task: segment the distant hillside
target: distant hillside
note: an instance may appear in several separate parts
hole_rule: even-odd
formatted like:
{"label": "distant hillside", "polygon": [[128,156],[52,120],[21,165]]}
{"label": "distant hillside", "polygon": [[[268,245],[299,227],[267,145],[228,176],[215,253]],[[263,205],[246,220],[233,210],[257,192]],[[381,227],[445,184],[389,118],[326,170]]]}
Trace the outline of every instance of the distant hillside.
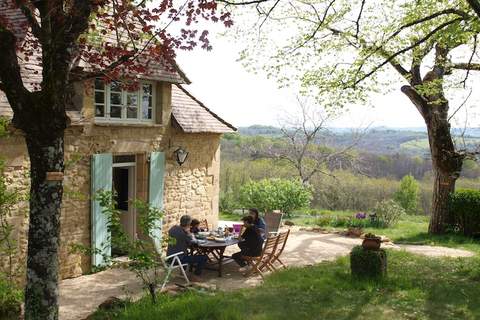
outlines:
{"label": "distant hillside", "polygon": [[[425,128],[396,128],[379,127],[370,129],[366,133],[359,133],[359,129],[345,128],[330,128],[324,133],[318,137],[318,142],[333,147],[343,147],[351,145],[353,141],[357,140],[360,134],[361,138],[356,145],[357,149],[363,151],[376,154],[391,154],[400,153],[423,156],[429,154],[428,145],[428,139]],[[256,125],[247,127],[240,127],[238,133],[243,136],[251,136],[278,137],[282,135],[281,131],[278,127],[269,126]],[[465,142],[469,148],[480,143],[480,128],[468,128],[465,131]],[[459,135],[464,131],[463,129],[456,128],[452,131]],[[464,142],[458,139],[459,146]]]}

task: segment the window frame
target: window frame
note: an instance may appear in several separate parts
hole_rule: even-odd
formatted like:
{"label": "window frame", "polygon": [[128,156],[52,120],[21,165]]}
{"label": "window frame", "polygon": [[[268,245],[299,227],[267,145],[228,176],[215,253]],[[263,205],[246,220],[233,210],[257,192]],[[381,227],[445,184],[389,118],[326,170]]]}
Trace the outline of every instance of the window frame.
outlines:
{"label": "window frame", "polygon": [[[122,89],[121,96],[121,118],[113,118],[110,116],[111,112],[111,83],[103,83],[104,87],[103,90],[96,88],[94,83],[93,105],[94,107],[94,121],[100,123],[114,123],[147,124],[152,124],[156,123],[156,87],[154,81],[142,80],[139,83],[139,89],[135,91],[137,94],[137,118],[127,118],[127,95],[133,93]],[[152,112],[152,119],[143,119],[143,85],[151,85],[151,89],[152,104],[151,108]],[[100,117],[96,115],[96,108],[102,103],[97,103],[95,96],[97,92],[103,92],[104,94],[104,116]]]}

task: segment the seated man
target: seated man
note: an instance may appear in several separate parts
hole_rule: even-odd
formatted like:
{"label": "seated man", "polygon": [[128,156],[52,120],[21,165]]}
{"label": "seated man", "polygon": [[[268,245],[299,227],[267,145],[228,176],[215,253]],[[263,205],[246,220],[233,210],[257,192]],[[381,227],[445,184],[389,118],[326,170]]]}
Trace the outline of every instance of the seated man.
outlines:
{"label": "seated man", "polygon": [[254,224],[254,218],[251,216],[246,216],[241,219],[244,223],[244,230],[241,236],[242,241],[238,244],[241,251],[236,253],[231,256],[241,267],[238,271],[243,272],[247,270],[247,264],[243,257],[243,256],[256,257],[261,255],[263,243],[263,239],[261,235],[260,231]]}
{"label": "seated man", "polygon": [[207,257],[204,255],[193,255],[195,256],[188,255],[188,249],[194,240],[190,232],[191,217],[187,215],[183,215],[180,220],[180,225],[176,225],[171,228],[168,233],[171,243],[168,244],[167,252],[167,256],[180,252],[185,253],[179,257],[181,262],[193,265],[195,269],[194,274],[197,276],[201,275],[203,269],[207,261]]}

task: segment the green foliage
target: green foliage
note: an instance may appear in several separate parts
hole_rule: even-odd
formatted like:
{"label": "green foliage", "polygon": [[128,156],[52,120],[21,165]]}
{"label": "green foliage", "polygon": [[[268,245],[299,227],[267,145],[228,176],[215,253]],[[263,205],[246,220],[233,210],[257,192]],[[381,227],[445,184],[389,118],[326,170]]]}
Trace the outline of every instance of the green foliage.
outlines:
{"label": "green foliage", "polygon": [[386,227],[390,227],[395,225],[398,221],[405,213],[404,209],[397,203],[393,200],[384,200],[376,204],[374,211],[376,218],[376,220],[379,224],[379,226],[383,225]]}
{"label": "green foliage", "polygon": [[385,250],[366,250],[361,246],[355,246],[352,250],[350,254],[350,259],[352,276],[363,278],[379,278],[383,276],[386,272],[386,260],[387,258]]}
{"label": "green foliage", "polygon": [[280,210],[288,215],[290,215],[294,210],[309,207],[312,196],[312,190],[310,187],[303,185],[299,180],[273,179],[265,179],[258,181],[250,181],[240,188],[240,200],[243,207],[248,208],[254,207],[264,212],[275,210]]}
{"label": "green foliage", "polygon": [[[133,201],[132,205],[136,210],[137,219],[140,233],[149,237],[132,239],[127,235],[121,223],[121,219],[122,211],[118,210],[114,192],[109,191],[100,191],[95,196],[102,208],[102,212],[107,218],[107,228],[109,236],[107,243],[102,244],[102,246],[115,248],[128,256],[129,262],[127,268],[134,273],[142,282],[145,289],[149,292],[152,302],[155,303],[157,298],[156,290],[158,286],[163,280],[166,273],[160,271],[166,269],[166,264],[162,256],[163,250],[157,250],[154,243],[158,240],[152,231],[159,223],[163,216],[163,212],[145,202],[138,200]],[[104,250],[93,249],[78,244],[71,247],[73,250],[82,252],[89,255],[101,253],[107,265],[115,265],[117,262],[109,255],[103,254]],[[166,239],[162,244],[166,244]]]}
{"label": "green foliage", "polygon": [[21,305],[23,301],[23,295],[22,291],[18,289],[9,281],[0,277],[0,320],[5,320],[18,319],[21,309]]}
{"label": "green foliage", "polygon": [[8,118],[0,116],[0,138],[4,137],[8,135],[8,125],[10,121]]}
{"label": "green foliage", "polygon": [[449,200],[449,211],[454,218],[457,226],[464,235],[480,235],[480,190],[466,189],[460,189],[450,195]]}
{"label": "green foliage", "polygon": [[400,187],[398,191],[394,195],[394,200],[404,209],[407,214],[416,214],[417,210],[419,194],[419,184],[412,175],[404,176],[400,182]]}
{"label": "green foliage", "polygon": [[220,211],[226,213],[233,213],[236,208],[237,210],[240,206],[233,191],[229,191],[227,192],[222,192],[220,193],[219,206]]}

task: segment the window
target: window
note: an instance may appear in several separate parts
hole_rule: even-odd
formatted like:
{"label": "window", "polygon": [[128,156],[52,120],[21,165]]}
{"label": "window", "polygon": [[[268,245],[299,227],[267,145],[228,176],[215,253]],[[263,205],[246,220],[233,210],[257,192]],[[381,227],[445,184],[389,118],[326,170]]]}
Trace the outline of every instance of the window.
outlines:
{"label": "window", "polygon": [[119,120],[136,122],[140,121],[147,122],[151,122],[155,119],[153,110],[154,100],[153,87],[152,83],[142,82],[138,91],[127,91],[123,89],[121,83],[116,81],[106,84],[100,79],[95,79],[95,117],[98,119],[115,121]]}

